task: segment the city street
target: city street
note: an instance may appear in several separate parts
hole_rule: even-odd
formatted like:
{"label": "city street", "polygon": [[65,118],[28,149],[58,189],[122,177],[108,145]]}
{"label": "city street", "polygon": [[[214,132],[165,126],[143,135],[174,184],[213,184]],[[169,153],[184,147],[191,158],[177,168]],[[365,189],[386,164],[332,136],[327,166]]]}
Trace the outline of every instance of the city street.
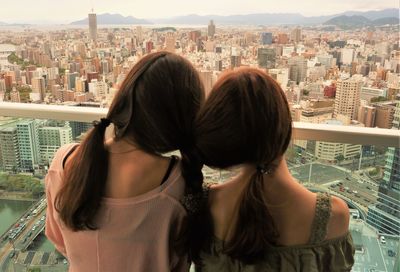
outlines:
{"label": "city street", "polygon": [[[44,225],[44,221],[42,219],[43,223],[40,227],[36,227],[35,230],[31,230],[35,225],[46,213],[45,207],[43,210],[35,215],[32,214],[30,219],[25,222],[26,226],[22,232],[21,231],[12,242],[1,243],[0,252],[0,267],[4,272],[11,259],[12,252],[15,252],[12,258],[16,258],[18,253],[17,249],[21,249],[26,248],[29,242],[31,242],[34,237],[36,237],[39,232],[43,229]],[[31,234],[31,239],[27,239],[29,231]],[[25,242],[24,243],[24,239],[26,239]]]}

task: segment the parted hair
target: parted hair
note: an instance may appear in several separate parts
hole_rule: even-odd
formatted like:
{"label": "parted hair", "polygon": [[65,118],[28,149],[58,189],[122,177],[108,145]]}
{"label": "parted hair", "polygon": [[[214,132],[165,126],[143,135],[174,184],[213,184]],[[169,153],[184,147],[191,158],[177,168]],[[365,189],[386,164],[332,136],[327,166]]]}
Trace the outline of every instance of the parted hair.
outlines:
{"label": "parted hair", "polygon": [[[202,191],[203,176],[201,171],[202,165],[197,156],[193,151],[193,126],[195,117],[204,99],[204,93],[203,86],[196,70],[187,60],[175,54],[167,52],[157,52],[145,56],[130,70],[114,99],[107,115],[107,120],[114,124],[115,140],[123,139],[134,142],[140,149],[148,153],[158,155],[176,150],[180,150],[182,157],[182,172],[186,185],[186,195]],[[97,229],[95,218],[99,210],[104,193],[108,171],[109,156],[104,144],[106,126],[101,123],[94,126],[74,153],[74,159],[67,162],[64,174],[64,184],[56,197],[55,206],[66,226],[75,231],[90,229]]]}
{"label": "parted hair", "polygon": [[[254,164],[254,173],[242,195],[232,238],[224,244],[224,252],[231,257],[247,263],[252,263],[262,258],[268,245],[274,243],[279,235],[264,199],[263,176],[275,170],[277,163],[286,150],[291,139],[292,125],[291,115],[286,97],[278,83],[263,71],[253,68],[244,68],[225,73],[216,83],[199,113],[195,123],[196,144],[199,150],[204,163],[208,166],[223,169],[242,164]],[[205,232],[200,235],[201,246],[195,252],[201,247],[206,248],[212,237],[212,223],[206,223],[211,220],[203,220]]]}

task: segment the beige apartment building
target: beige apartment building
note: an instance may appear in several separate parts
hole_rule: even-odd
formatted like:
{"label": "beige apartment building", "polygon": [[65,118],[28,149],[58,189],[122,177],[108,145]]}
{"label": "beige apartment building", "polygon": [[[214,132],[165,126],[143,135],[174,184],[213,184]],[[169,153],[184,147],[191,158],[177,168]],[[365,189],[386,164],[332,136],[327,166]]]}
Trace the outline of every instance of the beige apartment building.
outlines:
{"label": "beige apartment building", "polygon": [[348,116],[351,120],[355,119],[358,108],[360,104],[360,96],[362,84],[362,80],[358,77],[353,77],[349,79],[341,79],[337,81],[336,86],[337,87],[336,92],[334,111],[334,116],[340,114]]}

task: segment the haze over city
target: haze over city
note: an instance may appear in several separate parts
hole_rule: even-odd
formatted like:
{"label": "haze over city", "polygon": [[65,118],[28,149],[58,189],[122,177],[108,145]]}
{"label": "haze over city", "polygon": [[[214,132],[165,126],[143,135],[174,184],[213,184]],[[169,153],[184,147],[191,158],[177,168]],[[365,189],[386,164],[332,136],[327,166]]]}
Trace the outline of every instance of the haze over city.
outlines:
{"label": "haze over city", "polygon": [[0,22],[13,23],[30,23],[47,24],[56,23],[65,24],[85,17],[88,12],[93,8],[97,14],[106,13],[117,13],[127,16],[133,16],[137,18],[151,19],[154,18],[166,18],[191,14],[206,15],[225,15],[269,13],[298,13],[304,16],[319,16],[336,14],[347,11],[361,11],[376,10],[388,8],[398,8],[399,5],[397,1],[389,0],[373,1],[375,0],[355,0],[351,1],[345,0],[330,1],[314,0],[301,1],[301,3],[290,0],[272,1],[251,0],[244,2],[240,0],[234,0],[230,1],[224,0],[220,1],[206,0],[198,2],[173,0],[169,1],[155,0],[150,3],[145,1],[132,1],[116,0],[112,1],[78,0],[63,1],[43,0],[33,5],[31,1],[24,0],[7,2],[7,8],[0,8]]}

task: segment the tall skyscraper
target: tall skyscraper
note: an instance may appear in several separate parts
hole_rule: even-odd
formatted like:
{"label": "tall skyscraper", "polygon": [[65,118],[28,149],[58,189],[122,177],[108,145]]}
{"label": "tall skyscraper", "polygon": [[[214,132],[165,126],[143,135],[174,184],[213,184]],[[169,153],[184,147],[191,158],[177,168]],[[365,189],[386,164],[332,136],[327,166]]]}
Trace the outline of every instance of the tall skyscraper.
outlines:
{"label": "tall skyscraper", "polygon": [[89,36],[91,40],[96,41],[97,39],[97,15],[94,13],[90,13],[88,14],[89,28]]}
{"label": "tall skyscraper", "polygon": [[[386,161],[383,179],[379,187],[377,203],[368,207],[367,222],[374,227],[381,233],[396,235],[400,235],[400,156],[400,148],[396,147],[389,147],[386,154]],[[400,95],[397,98],[396,110],[394,116],[393,125],[392,129],[400,130]]]}
{"label": "tall skyscraper", "polygon": [[213,37],[214,37],[215,33],[216,27],[213,21],[214,20],[210,20],[208,27],[208,36]]}
{"label": "tall skyscraper", "polygon": [[335,101],[334,116],[340,114],[344,115],[348,117],[352,120],[356,119],[356,115],[358,108],[360,104],[360,96],[362,84],[362,80],[358,77],[353,76],[352,78],[348,79],[339,79],[336,84],[336,94]]}

